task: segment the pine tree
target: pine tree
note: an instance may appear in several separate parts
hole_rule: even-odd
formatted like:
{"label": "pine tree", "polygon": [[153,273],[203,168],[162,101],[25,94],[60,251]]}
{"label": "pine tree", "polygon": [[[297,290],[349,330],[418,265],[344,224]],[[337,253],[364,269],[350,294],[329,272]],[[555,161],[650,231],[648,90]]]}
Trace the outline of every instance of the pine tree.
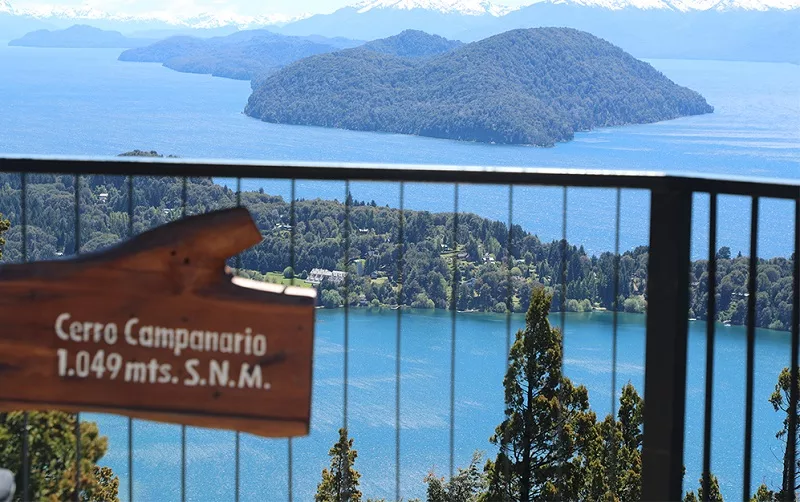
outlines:
{"label": "pine tree", "polygon": [[[76,454],[75,415],[59,411],[31,411],[28,415],[30,473],[29,484],[31,500],[51,502],[75,499]],[[108,448],[108,439],[100,434],[95,422],[80,422],[81,457],[80,461],[81,475],[81,491],[78,498],[82,502],[107,502],[118,501],[119,479],[110,468],[98,466],[98,462],[105,454]],[[16,473],[17,492],[14,500],[22,502],[22,440],[25,428],[25,413],[21,411],[0,412],[0,465]]]}
{"label": "pine tree", "polygon": [[[798,425],[796,435],[796,444],[800,445],[800,415],[799,410],[790,411],[791,375],[789,368],[783,368],[779,376],[775,389],[770,398],[771,403],[776,411],[782,411],[785,415],[782,429],[776,434],[777,438],[786,441],[786,445],[783,457],[783,466],[781,490],[774,496],[779,500],[796,500],[795,494],[800,487],[800,462],[790,457],[788,441],[789,419],[792,413],[796,415]],[[795,474],[795,482],[793,487],[789,479],[793,470]]]}
{"label": "pine tree", "polygon": [[768,488],[763,482],[758,488],[755,495],[750,499],[750,502],[773,502],[777,500],[775,493],[768,489]]}
{"label": "pine tree", "polygon": [[[707,500],[710,502],[724,502],[720,489],[718,480],[715,475],[711,474],[710,479],[710,488]],[[697,496],[693,491],[687,492],[684,498],[684,502],[697,502],[706,500],[705,495],[705,488],[702,476],[699,481],[700,486],[697,491]]]}
{"label": "pine tree", "polygon": [[314,502],[361,502],[362,493],[358,490],[360,474],[353,466],[357,457],[357,451],[353,448],[353,438],[348,438],[347,429],[341,428],[339,432],[339,439],[330,450],[328,454],[331,458],[330,469],[323,469],[321,482],[318,486]]}
{"label": "pine tree", "polygon": [[598,439],[592,450],[589,472],[591,498],[597,500],[626,502],[639,500],[641,495],[641,456],[643,413],[643,401],[632,384],[628,383],[623,387],[616,421],[610,414],[603,421],[597,424],[597,433]]}
{"label": "pine tree", "polygon": [[470,463],[467,468],[459,468],[458,473],[448,481],[430,472],[425,479],[427,485],[427,502],[476,502],[482,494],[485,487],[485,479],[478,466],[482,456],[479,452],[475,452]]}
{"label": "pine tree", "polygon": [[589,449],[596,440],[595,415],[589,410],[588,393],[585,387],[575,385],[562,374],[562,333],[551,326],[547,318],[552,298],[541,288],[537,288],[532,294],[526,318],[526,328],[518,332],[509,354],[509,366],[504,380],[505,396],[505,419],[490,439],[500,450],[494,462],[489,461],[485,467],[489,486],[482,500],[494,502],[504,501],[527,502],[534,500],[581,500],[586,498]]}

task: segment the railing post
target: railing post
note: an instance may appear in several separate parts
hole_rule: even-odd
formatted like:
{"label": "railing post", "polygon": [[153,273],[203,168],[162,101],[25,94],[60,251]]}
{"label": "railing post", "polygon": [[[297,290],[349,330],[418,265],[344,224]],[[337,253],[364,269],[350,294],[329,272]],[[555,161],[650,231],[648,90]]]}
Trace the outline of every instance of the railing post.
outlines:
{"label": "railing post", "polygon": [[653,189],[651,197],[650,239],[647,288],[648,300],[646,333],[645,395],[642,462],[642,501],[682,500],[683,457],[689,293],[689,272],[692,193],[686,190]]}

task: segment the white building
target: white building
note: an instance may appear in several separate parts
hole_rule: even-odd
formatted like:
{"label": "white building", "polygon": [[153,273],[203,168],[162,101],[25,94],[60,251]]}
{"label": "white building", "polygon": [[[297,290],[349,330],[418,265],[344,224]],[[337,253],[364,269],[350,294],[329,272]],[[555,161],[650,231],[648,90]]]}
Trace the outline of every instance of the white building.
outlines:
{"label": "white building", "polygon": [[318,285],[327,279],[337,286],[343,283],[347,274],[342,271],[331,271],[326,269],[314,268],[309,274],[306,280],[313,285]]}

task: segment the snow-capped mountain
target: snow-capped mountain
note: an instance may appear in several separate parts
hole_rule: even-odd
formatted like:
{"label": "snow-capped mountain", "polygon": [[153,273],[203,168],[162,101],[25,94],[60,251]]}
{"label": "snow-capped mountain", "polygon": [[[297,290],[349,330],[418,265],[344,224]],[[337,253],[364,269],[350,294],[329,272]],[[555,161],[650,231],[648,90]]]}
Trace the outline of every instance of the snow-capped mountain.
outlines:
{"label": "snow-capped mountain", "polygon": [[98,28],[126,33],[155,32],[162,34],[172,30],[203,29],[206,37],[240,29],[267,26],[273,31],[287,35],[338,37],[367,40],[389,37],[409,28],[466,42],[474,41],[513,29],[547,26],[570,27],[588,32],[612,42],[637,57],[650,58],[709,59],[759,61],[800,62],[800,0],[529,0],[530,5],[513,9],[485,0],[364,0],[328,14],[292,17],[279,14],[243,15],[228,5],[213,11],[191,12],[187,10],[178,15],[165,11],[142,14],[109,13],[88,4],[73,7],[41,5],[21,9],[13,5],[11,0],[0,0],[0,37],[15,38],[35,29],[63,28],[75,24],[89,24]]}
{"label": "snow-capped mountain", "polygon": [[257,15],[243,15],[233,11],[223,10],[212,12],[190,12],[180,15],[166,11],[149,12],[133,14],[117,12],[111,13],[87,4],[76,6],[41,4],[35,4],[22,8],[14,7],[9,0],[0,0],[0,13],[8,14],[18,17],[45,21],[58,26],[89,22],[94,25],[106,27],[111,25],[124,31],[124,24],[141,26],[166,27],[178,27],[200,29],[207,29],[225,27],[234,27],[240,29],[290,23],[309,16],[309,14],[292,16],[276,13]]}
{"label": "snow-capped mountain", "polygon": [[[523,7],[541,3],[548,3],[556,5],[569,5],[600,8],[612,10],[619,10],[631,8],[645,10],[658,9],[673,10],[681,12],[714,10],[718,11],[739,10],[765,11],[773,9],[780,10],[790,10],[800,8],[800,0],[534,0]],[[364,0],[350,6],[360,15],[376,9],[384,9],[406,11],[417,9],[447,14],[458,14],[470,16],[490,15],[499,18],[521,7],[512,8],[484,0]]]}
{"label": "snow-capped mountain", "polygon": [[497,17],[504,15],[514,9],[495,4],[487,0],[365,0],[352,6],[360,15],[372,10],[377,9],[411,10],[416,9],[432,11],[448,14],[458,14],[472,16],[490,15]]}
{"label": "snow-capped mountain", "polygon": [[646,10],[653,9],[660,9],[673,10],[681,12],[700,11],[707,11],[711,10],[720,11],[738,10],[765,11],[773,9],[778,10],[790,10],[800,8],[800,0],[545,0],[552,4],[571,5],[590,7],[599,7],[611,10],[619,10],[630,8]]}

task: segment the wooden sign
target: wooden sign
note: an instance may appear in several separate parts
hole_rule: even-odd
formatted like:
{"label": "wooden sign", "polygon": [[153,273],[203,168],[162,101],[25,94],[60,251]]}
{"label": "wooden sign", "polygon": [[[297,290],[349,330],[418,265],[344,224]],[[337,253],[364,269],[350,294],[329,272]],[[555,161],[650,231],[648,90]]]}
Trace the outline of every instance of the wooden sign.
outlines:
{"label": "wooden sign", "polygon": [[144,233],[113,249],[69,260],[0,266],[0,409],[55,409],[117,413],[145,419],[207,427],[233,429],[265,436],[282,437],[309,433],[315,293],[313,289],[262,283],[231,276],[225,268],[225,260],[262,240],[246,208],[237,208],[193,216]]}

